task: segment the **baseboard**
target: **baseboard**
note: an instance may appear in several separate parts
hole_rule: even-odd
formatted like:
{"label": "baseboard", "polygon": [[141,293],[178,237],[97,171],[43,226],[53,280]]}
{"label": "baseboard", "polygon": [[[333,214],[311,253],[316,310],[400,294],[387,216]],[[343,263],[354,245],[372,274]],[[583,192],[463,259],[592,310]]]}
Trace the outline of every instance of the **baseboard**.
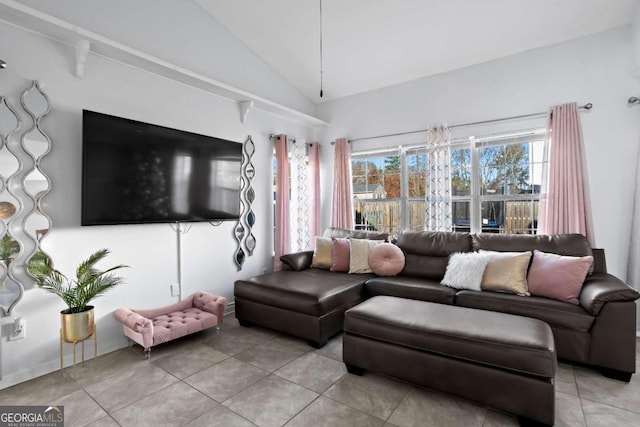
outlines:
{"label": "baseboard", "polygon": [[[3,376],[0,382],[0,390],[7,388],[11,386],[60,370],[60,362],[58,358],[41,364],[37,366],[26,369]],[[126,347],[121,340],[116,340],[106,343],[100,342],[100,347],[98,352],[98,356],[112,352]],[[85,361],[93,359],[93,342],[90,340],[85,343]],[[64,367],[70,367],[73,363],[73,353],[64,355],[63,362]],[[80,345],[77,349],[78,353],[76,363],[80,363]],[[65,347],[65,351],[69,350]]]}
{"label": "baseboard", "polygon": [[[228,305],[225,310],[225,315],[229,315],[230,314],[235,313],[235,301],[231,301]],[[640,331],[639,332],[640,334]]]}

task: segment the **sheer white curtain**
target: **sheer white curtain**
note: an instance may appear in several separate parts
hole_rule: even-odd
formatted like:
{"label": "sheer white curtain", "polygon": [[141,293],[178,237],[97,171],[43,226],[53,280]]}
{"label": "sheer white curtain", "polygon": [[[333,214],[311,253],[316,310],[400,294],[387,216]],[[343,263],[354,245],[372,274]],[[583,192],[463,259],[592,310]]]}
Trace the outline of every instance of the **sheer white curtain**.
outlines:
{"label": "sheer white curtain", "polygon": [[431,127],[427,133],[427,159],[426,182],[425,209],[425,229],[429,231],[452,231],[452,223],[451,187],[450,172],[450,133],[446,124],[441,126]]}
{"label": "sheer white curtain", "polygon": [[310,221],[313,217],[311,210],[313,200],[312,193],[312,184],[309,164],[308,151],[308,145],[302,140],[299,139],[295,140],[290,140],[288,145],[291,181],[290,188],[291,192],[289,217],[290,219],[290,241],[292,253],[311,249],[313,242],[312,226]]}

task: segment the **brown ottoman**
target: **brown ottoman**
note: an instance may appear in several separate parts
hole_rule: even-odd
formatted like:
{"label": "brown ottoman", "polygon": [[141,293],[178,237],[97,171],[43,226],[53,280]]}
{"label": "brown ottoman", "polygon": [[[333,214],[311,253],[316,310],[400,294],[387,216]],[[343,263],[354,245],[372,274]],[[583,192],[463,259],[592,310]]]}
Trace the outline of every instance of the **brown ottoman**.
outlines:
{"label": "brown ottoman", "polygon": [[447,393],[476,401],[539,423],[553,425],[555,397],[554,379],[557,363],[553,337],[550,327],[540,320],[501,313],[385,296],[377,296],[350,309],[345,314],[343,352],[344,361],[350,373],[362,374],[363,370],[370,370],[395,377]]}

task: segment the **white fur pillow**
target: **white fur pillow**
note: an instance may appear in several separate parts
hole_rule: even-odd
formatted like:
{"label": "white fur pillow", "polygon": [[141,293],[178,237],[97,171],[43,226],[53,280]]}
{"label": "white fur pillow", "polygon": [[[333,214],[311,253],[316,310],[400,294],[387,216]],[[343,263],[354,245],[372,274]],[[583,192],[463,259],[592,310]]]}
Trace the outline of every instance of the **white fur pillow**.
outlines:
{"label": "white fur pillow", "polygon": [[455,253],[450,256],[444,277],[440,284],[458,289],[466,289],[480,291],[484,272],[489,260],[488,256],[474,252],[467,253]]}

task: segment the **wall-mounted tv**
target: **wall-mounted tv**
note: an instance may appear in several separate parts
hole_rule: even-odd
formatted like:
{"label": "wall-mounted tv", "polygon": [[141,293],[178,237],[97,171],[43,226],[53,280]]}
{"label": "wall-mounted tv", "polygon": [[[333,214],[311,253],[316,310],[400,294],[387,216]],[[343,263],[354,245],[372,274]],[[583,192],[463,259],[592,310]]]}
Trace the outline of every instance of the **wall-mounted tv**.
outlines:
{"label": "wall-mounted tv", "polygon": [[105,225],[232,220],[239,218],[242,144],[230,141],[136,121],[91,111],[83,110],[82,225]]}

